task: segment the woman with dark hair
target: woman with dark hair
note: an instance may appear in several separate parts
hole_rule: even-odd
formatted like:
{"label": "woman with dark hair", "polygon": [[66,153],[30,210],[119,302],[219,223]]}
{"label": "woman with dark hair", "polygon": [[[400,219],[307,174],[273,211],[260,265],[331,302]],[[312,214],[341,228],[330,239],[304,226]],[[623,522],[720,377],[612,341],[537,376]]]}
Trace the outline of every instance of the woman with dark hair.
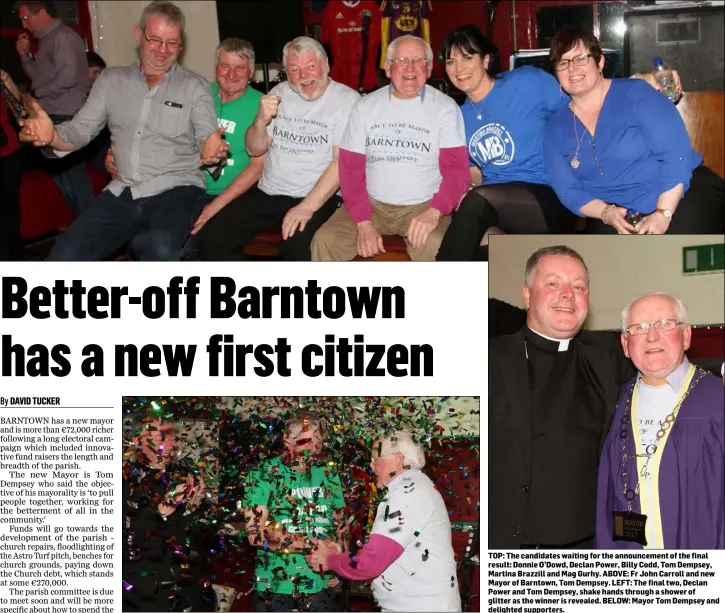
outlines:
{"label": "woman with dark hair", "polygon": [[470,160],[472,189],[462,201],[447,231],[437,257],[438,261],[472,260],[478,258],[480,241],[488,229],[497,227],[508,233],[558,233],[572,231],[575,218],[559,201],[548,180],[543,156],[542,143],[544,128],[549,117],[568,101],[552,75],[533,67],[523,67],[495,76],[492,64],[495,48],[475,25],[466,25],[449,33],[444,42],[444,54],[447,73],[453,85],[468,95],[462,107]]}
{"label": "woman with dark hair", "polygon": [[562,89],[571,96],[571,101],[556,112],[549,121],[544,141],[545,158],[549,178],[562,203],[574,213],[588,218],[588,231],[592,233],[649,234],[685,234],[722,233],[725,228],[725,185],[722,179],[702,164],[703,157],[693,150],[683,120],[671,102],[645,82],[638,79],[605,79],[602,72],[605,60],[598,40],[590,31],[579,28],[569,28],[557,33],[551,44],[550,57]]}

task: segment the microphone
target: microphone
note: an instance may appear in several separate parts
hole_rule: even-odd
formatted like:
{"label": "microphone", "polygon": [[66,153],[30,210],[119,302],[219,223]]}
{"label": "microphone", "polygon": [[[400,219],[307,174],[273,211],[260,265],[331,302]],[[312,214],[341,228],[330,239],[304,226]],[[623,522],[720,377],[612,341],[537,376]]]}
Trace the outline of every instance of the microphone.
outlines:
{"label": "microphone", "polygon": [[368,50],[369,30],[372,17],[372,13],[366,9],[361,11],[362,21],[362,29],[361,33],[362,41],[362,49],[360,67],[358,78],[358,91],[361,95],[364,91],[363,84]]}
{"label": "microphone", "polygon": [[366,9],[361,12],[362,19],[363,18],[362,29],[363,33],[367,33],[369,29],[372,17],[372,13]]}

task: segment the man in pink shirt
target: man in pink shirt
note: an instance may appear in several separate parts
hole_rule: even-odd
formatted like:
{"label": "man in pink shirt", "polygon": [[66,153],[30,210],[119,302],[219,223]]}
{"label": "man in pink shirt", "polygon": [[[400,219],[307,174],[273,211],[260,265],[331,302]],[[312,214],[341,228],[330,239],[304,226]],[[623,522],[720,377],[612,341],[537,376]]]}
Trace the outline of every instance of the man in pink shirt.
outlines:
{"label": "man in pink shirt", "polygon": [[385,499],[380,502],[368,542],[352,558],[332,540],[321,541],[316,551],[307,558],[310,567],[324,571],[330,570],[340,576],[355,580],[371,580],[374,597],[383,611],[461,611],[461,602],[456,575],[456,566],[452,545],[451,527],[445,503],[431,481],[421,470],[425,464],[424,451],[406,431],[396,431],[374,443],[371,465],[375,473],[378,488],[387,487]]}
{"label": "man in pink shirt", "polygon": [[337,261],[352,260],[355,256],[372,257],[384,251],[382,235],[398,235],[405,238],[408,253],[413,261],[433,261],[450,221],[450,214],[458,204],[469,183],[468,159],[462,113],[454,100],[426,83],[432,72],[433,53],[427,42],[415,36],[404,36],[393,41],[386,52],[386,73],[391,80],[390,85],[364,97],[354,105],[340,148],[339,170],[341,191],[344,203],[316,233],[312,245],[312,260]]}

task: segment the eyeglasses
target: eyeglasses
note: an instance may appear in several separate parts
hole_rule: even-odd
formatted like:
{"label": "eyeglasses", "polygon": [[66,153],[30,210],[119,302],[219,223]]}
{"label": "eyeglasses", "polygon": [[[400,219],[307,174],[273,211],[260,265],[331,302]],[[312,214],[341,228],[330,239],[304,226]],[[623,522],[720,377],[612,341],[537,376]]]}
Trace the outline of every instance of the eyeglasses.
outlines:
{"label": "eyeglasses", "polygon": [[426,65],[429,61],[424,57],[415,57],[413,58],[395,58],[391,60],[391,64],[393,64],[406,67],[412,64],[415,67]]}
{"label": "eyeglasses", "polygon": [[556,63],[556,71],[566,71],[569,67],[570,63],[572,63],[576,66],[581,66],[586,65],[589,59],[593,55],[590,53],[586,53],[571,59],[563,59]]}
{"label": "eyeglasses", "polygon": [[145,30],[142,30],[144,37],[149,44],[153,48],[160,49],[165,45],[171,52],[177,51],[181,47],[181,43],[177,41],[164,41],[155,37],[149,38],[146,34]]}
{"label": "eyeglasses", "polygon": [[632,325],[626,328],[627,334],[632,336],[643,335],[647,334],[651,326],[661,331],[666,332],[675,330],[680,325],[684,322],[674,319],[662,319],[650,323],[644,322]]}

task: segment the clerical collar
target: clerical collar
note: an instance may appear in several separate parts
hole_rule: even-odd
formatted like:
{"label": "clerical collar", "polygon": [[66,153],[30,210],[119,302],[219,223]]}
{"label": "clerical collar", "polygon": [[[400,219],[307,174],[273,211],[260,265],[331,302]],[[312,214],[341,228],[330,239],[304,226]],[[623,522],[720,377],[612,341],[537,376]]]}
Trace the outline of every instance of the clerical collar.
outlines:
{"label": "clerical collar", "polygon": [[534,345],[543,350],[563,352],[568,350],[571,338],[565,339],[557,339],[546,336],[538,332],[527,326],[527,332],[531,333],[526,335],[529,340],[531,340]]}
{"label": "clerical collar", "polygon": [[[679,393],[687,375],[690,365],[689,361],[686,356],[682,363],[671,373],[665,377],[665,381],[675,393]],[[640,383],[654,387],[645,382],[641,373],[638,373],[638,384]]]}

